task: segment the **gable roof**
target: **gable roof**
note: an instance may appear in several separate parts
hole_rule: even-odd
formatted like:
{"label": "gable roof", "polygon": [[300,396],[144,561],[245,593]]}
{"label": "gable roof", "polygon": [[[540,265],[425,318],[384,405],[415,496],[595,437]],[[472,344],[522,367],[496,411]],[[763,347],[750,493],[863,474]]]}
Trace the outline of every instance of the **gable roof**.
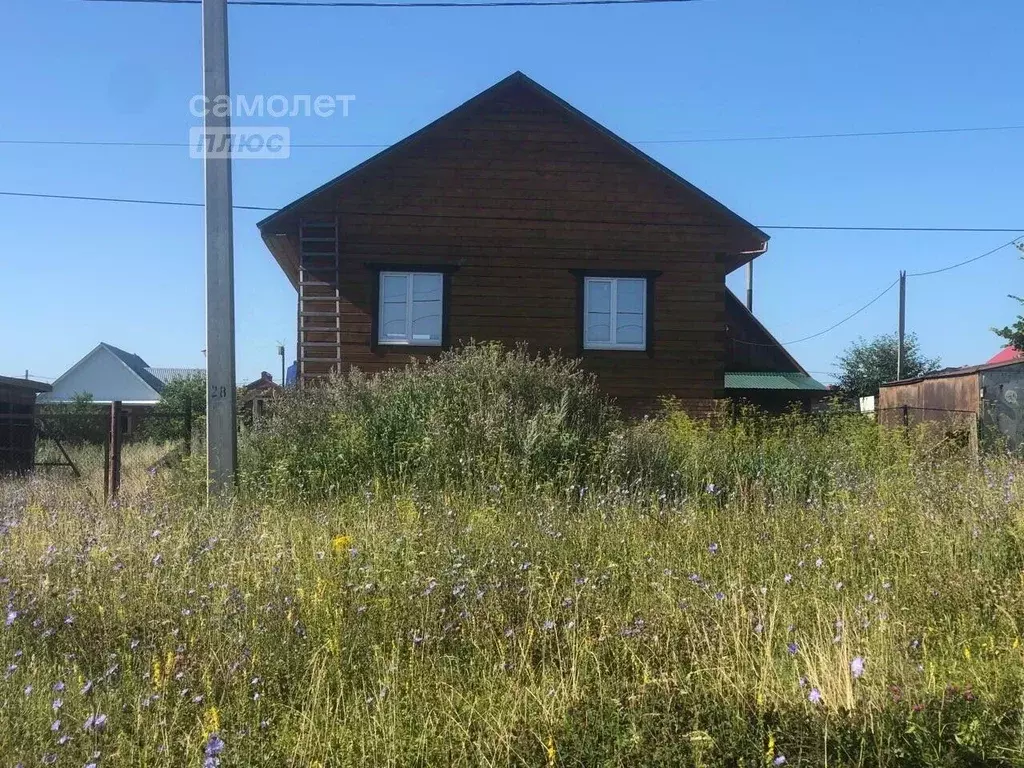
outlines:
{"label": "gable roof", "polygon": [[98,353],[104,353],[111,356],[131,372],[147,388],[153,392],[152,399],[155,403],[166,384],[174,380],[197,373],[205,373],[204,369],[184,368],[151,368],[146,361],[138,355],[127,351],[106,342],[100,342],[97,346],[79,360],[53,382],[52,388],[58,388],[60,384],[84,364]]}
{"label": "gable roof", "polygon": [[148,364],[139,356],[104,342],[100,342],[99,347],[105,349],[111,353],[158,394],[163,388],[164,382],[150,372]]}
{"label": "gable roof", "polygon": [[739,228],[746,229],[763,244],[760,250],[749,252],[750,259],[741,260],[731,267],[737,267],[766,250],[769,236],[720,202],[568,103],[521,72],[517,71],[424,127],[289,204],[257,223],[266,244],[285,271],[289,272],[286,262],[275,248],[274,236],[282,233],[276,230],[282,222],[320,194],[358,175],[372,171],[374,167],[403,150],[415,144],[448,122],[468,112],[474,107],[507,89],[526,88],[566,114],[573,120],[604,136],[639,162],[645,164],[665,176],[672,182],[707,203],[713,210]]}
{"label": "gable roof", "polygon": [[1012,345],[1005,347],[997,354],[987,361],[987,364],[995,364],[1007,362],[1016,361],[1024,357],[1024,353],[1016,349]]}

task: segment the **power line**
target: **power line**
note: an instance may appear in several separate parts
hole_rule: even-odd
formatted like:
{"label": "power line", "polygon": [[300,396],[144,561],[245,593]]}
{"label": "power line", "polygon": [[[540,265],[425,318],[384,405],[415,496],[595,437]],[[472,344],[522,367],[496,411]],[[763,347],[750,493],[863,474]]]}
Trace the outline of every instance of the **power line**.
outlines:
{"label": "power line", "polygon": [[[197,208],[205,208],[205,203],[193,202],[141,199],[92,196],[63,195],[4,191],[0,191],[0,196],[81,201],[152,205]],[[273,212],[279,209],[266,207],[234,205],[234,209]]]}
{"label": "power line", "polygon": [[[839,321],[819,332],[797,339],[791,341],[781,342],[781,346],[785,346],[802,342],[817,338],[828,333],[842,325],[855,317],[878,301],[892,289],[899,281],[899,278],[890,284],[879,294],[862,306]],[[773,348],[777,348],[779,344],[771,344],[756,342],[752,342],[730,336],[731,341],[753,347]]]}
{"label": "power line", "polygon": [[[228,0],[228,4],[238,6],[359,8],[450,8],[473,7],[519,7],[542,6],[593,6],[690,3],[700,0],[506,0],[477,0],[470,2],[454,2],[446,0],[428,0],[424,2],[416,2],[404,0],[395,0],[391,2],[380,2],[373,0],[310,0],[306,2],[299,0]],[[201,0],[84,0],[90,2],[145,4],[192,5],[201,4]]]}
{"label": "power line", "polygon": [[984,253],[969,259],[941,268],[933,270],[912,273],[908,273],[906,277],[916,277],[932,275],[942,273],[977,261],[993,254],[1015,244],[1019,237],[1016,237],[1011,240]]}
{"label": "power line", "polygon": [[[779,135],[765,135],[663,139],[648,139],[632,141],[633,145],[672,145],[718,143],[765,142],[921,135],[997,132],[1024,130],[1024,125],[1005,125],[997,126],[956,127],[836,133]],[[26,139],[0,139],[0,145],[37,146],[75,146],[189,149],[192,145],[186,142],[170,142],[126,140],[48,140]],[[291,149],[386,149],[394,145],[382,143],[313,143],[290,143]],[[95,2],[102,2],[107,0],[89,0]],[[109,0],[123,2],[128,0]]]}
{"label": "power line", "polygon": [[[596,219],[581,219],[550,217],[492,216],[470,214],[462,215],[398,212],[336,211],[341,215],[409,218],[479,220],[520,223],[595,224],[601,225],[622,224],[630,222]],[[859,225],[841,226],[811,225],[757,225],[759,229],[793,231],[850,231],[875,232],[986,233],[1024,232],[1024,227],[1006,228],[956,227],[866,226]],[[205,204],[197,202],[115,197],[71,195],[6,191],[0,191],[0,196],[46,199],[202,208]],[[661,221],[657,222],[638,222],[643,226],[688,227],[711,229],[730,225],[721,225],[706,223]],[[234,209],[263,212],[277,212],[281,208],[249,205],[234,205]],[[991,254],[987,253],[963,263],[966,263]],[[950,269],[958,265],[942,269]]]}
{"label": "power line", "polygon": [[878,301],[890,291],[899,282],[899,278],[891,283],[880,293],[868,302],[855,311],[836,323],[821,331],[799,339],[783,342],[783,345],[796,344],[816,338],[826,334],[842,325],[855,317]]}

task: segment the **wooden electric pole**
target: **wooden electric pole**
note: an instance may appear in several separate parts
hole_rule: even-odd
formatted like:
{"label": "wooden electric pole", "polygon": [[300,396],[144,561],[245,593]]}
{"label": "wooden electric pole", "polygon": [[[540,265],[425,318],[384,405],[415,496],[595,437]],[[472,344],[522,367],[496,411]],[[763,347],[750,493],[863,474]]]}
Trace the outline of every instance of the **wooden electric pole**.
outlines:
{"label": "wooden electric pole", "polygon": [[205,101],[204,142],[207,293],[207,364],[208,372],[207,417],[208,494],[212,497],[219,496],[232,488],[236,469],[236,404],[233,264],[233,234],[229,79],[228,54],[227,0],[202,0],[204,88]]}
{"label": "wooden electric pole", "polygon": [[896,380],[902,380],[905,360],[905,322],[906,300],[906,271],[901,270],[899,278],[899,308],[898,331],[897,375]]}

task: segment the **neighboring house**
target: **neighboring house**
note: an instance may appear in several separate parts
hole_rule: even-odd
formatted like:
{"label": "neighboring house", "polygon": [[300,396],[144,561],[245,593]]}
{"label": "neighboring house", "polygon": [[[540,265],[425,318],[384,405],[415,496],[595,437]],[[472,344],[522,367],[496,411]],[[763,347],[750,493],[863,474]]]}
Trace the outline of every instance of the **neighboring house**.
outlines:
{"label": "neighboring house", "polygon": [[993,364],[1013,361],[1018,360],[1024,357],[1024,353],[1011,346],[1006,346],[997,354],[987,361],[987,364]]}
{"label": "neighboring house", "polygon": [[916,378],[883,384],[880,388],[878,403],[878,421],[891,426],[925,424],[937,426],[946,434],[965,433],[975,442],[980,435],[1001,435],[1010,449],[1017,449],[1024,445],[1024,358],[1012,357],[1006,361],[974,366],[942,369]]}
{"label": "neighboring house", "polygon": [[273,380],[273,376],[269,372],[263,371],[260,378],[244,386],[240,398],[240,407],[244,422],[253,427],[258,427],[268,414],[270,404],[277,395],[282,392],[283,388]]}
{"label": "neighboring house", "polygon": [[165,385],[173,380],[196,374],[205,374],[204,369],[182,368],[158,368],[149,366],[142,358],[112,345],[101,343],[54,381],[51,392],[39,398],[40,403],[70,403],[83,394],[90,394],[93,403],[104,404],[120,401],[124,407],[125,419],[123,430],[130,433],[135,418],[156,404]]}
{"label": "neighboring house", "polygon": [[[259,222],[262,238],[298,292],[298,384],[354,367],[373,374],[469,340],[496,340],[579,356],[605,389],[631,410],[646,408],[665,395],[681,399],[694,412],[703,411],[728,393],[799,401],[822,389],[727,291],[724,277],[766,251],[768,235],[522,74],[517,72],[413,135]],[[727,326],[774,350],[752,355],[728,337]]]}
{"label": "neighboring house", "polygon": [[35,406],[38,393],[44,393],[50,391],[50,385],[26,379],[0,376],[0,475],[10,472],[26,472],[33,467],[35,459],[36,426],[35,419]]}

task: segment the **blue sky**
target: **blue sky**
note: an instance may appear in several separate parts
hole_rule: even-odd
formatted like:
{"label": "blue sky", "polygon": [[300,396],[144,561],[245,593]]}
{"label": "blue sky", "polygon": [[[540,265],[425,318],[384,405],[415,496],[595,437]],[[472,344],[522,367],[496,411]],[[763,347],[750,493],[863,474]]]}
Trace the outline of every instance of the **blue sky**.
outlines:
{"label": "blue sky", "polygon": [[[388,143],[401,138],[515,70],[523,71],[629,141],[1024,124],[1024,64],[1019,41],[1024,5],[1015,0],[969,3],[946,0],[707,0],[664,6],[510,9],[315,9],[235,7],[230,14],[232,89],[241,94],[354,94],[349,118],[294,117],[271,122],[291,127],[293,142]],[[55,377],[102,340],[138,353],[155,366],[202,366],[205,342],[203,220],[201,210],[0,197],[0,330],[0,374]],[[1023,227],[1024,131],[796,141],[643,145],[645,151],[756,224]],[[199,6],[95,4],[73,0],[7,0],[0,67],[6,73],[0,101],[0,139],[183,141],[194,124],[188,100],[201,89]],[[755,312],[782,342],[827,328],[876,294],[904,268],[913,273],[964,260],[1011,239],[1009,234],[776,232],[756,267]],[[202,166],[182,148],[72,147],[0,145],[0,191],[202,201]],[[983,362],[1001,346],[989,328],[1013,320],[1024,267],[1011,248],[961,269],[908,282],[908,329],[919,333],[925,352],[950,365]],[[294,357],[295,293],[263,245],[254,226],[263,214],[238,211],[235,220],[238,374],[241,381],[279,370],[275,342],[283,339]],[[289,161],[235,163],[236,204],[281,206],[374,153],[368,149],[295,149]],[[831,372],[836,356],[853,340],[896,328],[895,290],[858,317],[823,337],[789,347],[812,372]],[[739,294],[744,286],[741,271],[728,280]]]}

